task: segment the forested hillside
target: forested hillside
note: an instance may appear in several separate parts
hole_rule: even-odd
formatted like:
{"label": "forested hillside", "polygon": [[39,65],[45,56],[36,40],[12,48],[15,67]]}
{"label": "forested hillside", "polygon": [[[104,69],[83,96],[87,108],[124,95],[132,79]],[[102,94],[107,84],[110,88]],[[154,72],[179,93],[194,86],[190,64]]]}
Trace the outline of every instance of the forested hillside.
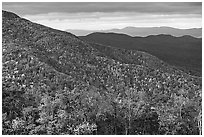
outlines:
{"label": "forested hillside", "polygon": [[98,43],[111,46],[112,47],[120,48],[130,50],[137,50],[146,52],[155,56],[171,65],[178,67],[188,73],[192,75],[200,76],[201,78],[202,72],[202,38],[195,38],[187,35],[179,37],[175,37],[170,35],[163,34],[159,35],[150,35],[146,37],[132,37],[128,35],[123,34],[111,33],[93,33],[86,36],[80,36],[81,39],[86,41]]}
{"label": "forested hillside", "polygon": [[2,133],[5,135],[37,135],[58,135],[71,134],[82,135],[86,134],[91,135],[100,135],[129,134],[133,135],[156,134],[201,134],[201,107],[202,103],[201,92],[202,87],[201,82],[201,78],[191,76],[169,65],[155,57],[144,52],[112,48],[107,46],[84,42],[77,37],[69,33],[57,30],[41,25],[34,23],[22,18],[11,12],[2,11],[2,115]]}

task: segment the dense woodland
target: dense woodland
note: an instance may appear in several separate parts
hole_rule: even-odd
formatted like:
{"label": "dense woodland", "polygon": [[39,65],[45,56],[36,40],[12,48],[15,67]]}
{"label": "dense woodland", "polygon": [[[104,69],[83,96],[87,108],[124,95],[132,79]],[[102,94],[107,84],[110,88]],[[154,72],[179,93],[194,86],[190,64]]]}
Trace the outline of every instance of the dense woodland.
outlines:
{"label": "dense woodland", "polygon": [[103,33],[95,32],[97,33],[93,33],[86,36],[80,36],[80,39],[88,41],[102,44],[112,46],[110,47],[123,48],[129,50],[138,50],[143,51],[155,56],[171,65],[175,66],[180,69],[191,75],[202,76],[202,38],[197,38],[187,35],[186,35],[179,37],[175,37],[171,35],[164,34],[156,35],[151,35],[144,37],[137,37],[139,36],[132,37],[128,35],[124,34],[110,33]]}
{"label": "dense woodland", "polygon": [[144,52],[112,48],[104,45],[84,42],[77,37],[69,33],[57,30],[33,23],[20,17],[13,13],[2,11],[2,58],[2,133],[5,135],[31,135],[36,134],[41,135],[45,134],[56,135],[70,134],[75,135],[154,135],[159,134],[164,135],[190,135],[201,134],[201,125],[202,113],[201,109],[202,101],[201,91],[202,87],[201,78],[189,75],[167,64],[156,57]]}

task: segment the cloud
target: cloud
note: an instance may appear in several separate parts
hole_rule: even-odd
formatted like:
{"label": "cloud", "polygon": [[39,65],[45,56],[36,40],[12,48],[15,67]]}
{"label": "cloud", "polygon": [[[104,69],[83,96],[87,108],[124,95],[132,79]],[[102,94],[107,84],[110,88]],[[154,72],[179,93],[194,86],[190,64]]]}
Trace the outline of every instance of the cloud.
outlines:
{"label": "cloud", "polygon": [[66,19],[73,20],[85,20],[102,19],[106,20],[107,19],[125,19],[132,18],[133,20],[137,19],[150,18],[148,19],[155,18],[159,19],[162,18],[197,18],[201,18],[201,15],[197,14],[165,14],[147,13],[127,12],[114,12],[110,13],[104,12],[93,12],[89,13],[85,12],[69,13],[64,13],[53,12],[45,14],[44,14],[26,15],[22,17],[33,20],[41,20],[45,19],[50,20],[57,20],[55,19],[62,20]]}
{"label": "cloud", "polygon": [[114,12],[110,13],[102,12],[92,12],[90,13],[84,12],[82,13],[50,13],[46,14],[28,15],[24,16],[25,18],[38,23],[42,24],[47,25],[54,28],[63,30],[70,29],[77,29],[98,30],[103,29],[120,28],[130,26],[141,27],[162,26],[169,26],[179,28],[184,28],[201,27],[201,15],[193,14],[168,14],[170,15],[164,14],[165,15],[159,14],[147,13],[125,12]]}
{"label": "cloud", "polygon": [[120,28],[130,26],[141,27],[164,26],[174,27],[179,28],[191,28],[195,27],[197,28],[202,26],[202,2],[194,2],[188,3],[176,2],[172,3],[168,2],[160,3],[162,2],[146,2],[144,3],[140,2],[136,2],[132,3],[128,2],[106,3],[102,2],[92,3],[88,2],[84,3],[80,2],[74,3],[75,2],[69,3],[71,2],[64,3],[60,2],[56,3],[52,2],[44,3],[10,3],[3,2],[2,9],[12,11],[25,18],[38,23],[58,29],[64,30],[69,29],[83,29],[96,30],[103,29]]}
{"label": "cloud", "polygon": [[154,3],[148,2],[126,2],[128,3],[120,2],[115,3],[111,2],[106,3],[104,2],[84,2],[86,3],[80,2],[75,3],[73,2],[61,2],[55,3],[57,2],[39,3],[32,3],[34,2],[25,3],[21,2],[21,3],[16,2],[14,3],[10,3],[3,2],[2,7],[6,10],[10,10],[16,12],[16,13],[21,15],[30,14],[44,14],[52,12],[64,12],[68,13],[87,12],[132,12],[145,13],[176,14],[201,14],[202,12],[202,3],[200,2],[190,2],[192,3],[184,2],[179,2],[173,3],[167,2],[161,3],[163,2],[152,2]]}

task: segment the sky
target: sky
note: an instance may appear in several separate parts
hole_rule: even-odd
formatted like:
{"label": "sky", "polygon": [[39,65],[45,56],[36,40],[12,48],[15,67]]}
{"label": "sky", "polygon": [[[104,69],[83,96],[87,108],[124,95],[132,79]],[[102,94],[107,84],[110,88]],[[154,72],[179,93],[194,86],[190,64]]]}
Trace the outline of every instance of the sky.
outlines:
{"label": "sky", "polygon": [[118,29],[130,26],[137,27],[156,27],[165,26],[183,29],[194,28],[202,28],[202,2],[164,2],[143,2],[145,3],[139,2],[110,2],[94,2],[96,3],[90,2],[75,2],[46,2],[48,3],[39,2],[33,3],[35,2],[2,2],[2,9],[13,12],[24,18],[28,19],[31,21],[45,25],[53,28],[62,30],[71,29],[96,30],[105,30],[109,29],[118,28]]}

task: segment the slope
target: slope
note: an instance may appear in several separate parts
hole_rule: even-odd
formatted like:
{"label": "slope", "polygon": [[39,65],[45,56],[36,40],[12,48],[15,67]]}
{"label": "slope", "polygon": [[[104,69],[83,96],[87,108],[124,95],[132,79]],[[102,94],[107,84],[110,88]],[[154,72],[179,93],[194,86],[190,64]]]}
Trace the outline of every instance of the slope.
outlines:
{"label": "slope", "polygon": [[92,33],[92,34],[85,36],[81,36],[80,38],[87,41],[104,44],[104,45],[108,45],[114,47],[132,50],[138,50],[147,52],[170,64],[180,68],[193,75],[201,76],[202,70],[202,39],[194,38],[190,36],[174,37],[170,35],[165,35],[163,34],[154,36],[154,35],[149,36],[145,37],[131,37],[127,35],[123,34],[109,33]]}
{"label": "slope", "polygon": [[[79,39],[75,36],[69,33],[57,30],[40,25],[21,18],[13,13],[2,11],[2,47],[3,51],[2,66],[2,130],[3,134],[51,134],[55,135],[62,134],[164,134],[168,133],[173,134],[199,134],[198,129],[200,128],[195,124],[195,119],[189,118],[188,115],[198,118],[201,107],[201,89],[200,78],[192,77],[176,69],[167,68],[156,58],[148,54],[139,52],[135,52],[135,58],[142,54],[137,61],[130,63],[118,58],[114,58],[95,47],[91,43],[87,43]],[[182,130],[177,129],[177,126],[184,126]],[[122,52],[112,49],[122,56]],[[189,111],[190,106],[195,109]],[[177,115],[182,114],[182,119]],[[150,64],[150,57],[153,58]],[[183,122],[183,124],[177,122],[179,121]],[[154,106],[154,110],[150,109]],[[178,100],[181,97],[182,101]],[[153,64],[159,64],[154,66]]]}

